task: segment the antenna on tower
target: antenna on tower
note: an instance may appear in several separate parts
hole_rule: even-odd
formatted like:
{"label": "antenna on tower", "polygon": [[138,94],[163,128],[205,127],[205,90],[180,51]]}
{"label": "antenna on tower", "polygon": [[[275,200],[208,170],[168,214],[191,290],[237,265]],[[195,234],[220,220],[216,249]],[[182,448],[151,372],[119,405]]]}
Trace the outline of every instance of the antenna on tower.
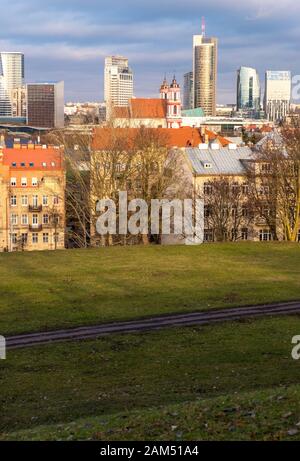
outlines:
{"label": "antenna on tower", "polygon": [[205,36],[206,32],[206,25],[205,18],[203,15],[202,20],[202,35]]}

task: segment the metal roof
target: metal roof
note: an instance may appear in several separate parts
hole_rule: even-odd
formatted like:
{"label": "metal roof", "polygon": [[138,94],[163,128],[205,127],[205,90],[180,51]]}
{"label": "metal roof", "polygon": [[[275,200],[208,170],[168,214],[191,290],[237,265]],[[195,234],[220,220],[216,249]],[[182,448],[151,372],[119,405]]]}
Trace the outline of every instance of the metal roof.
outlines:
{"label": "metal roof", "polygon": [[242,175],[246,173],[245,162],[253,159],[254,155],[249,147],[238,147],[235,149],[226,148],[212,149],[210,146],[208,149],[192,148],[185,149],[186,155],[195,173],[199,175]]}

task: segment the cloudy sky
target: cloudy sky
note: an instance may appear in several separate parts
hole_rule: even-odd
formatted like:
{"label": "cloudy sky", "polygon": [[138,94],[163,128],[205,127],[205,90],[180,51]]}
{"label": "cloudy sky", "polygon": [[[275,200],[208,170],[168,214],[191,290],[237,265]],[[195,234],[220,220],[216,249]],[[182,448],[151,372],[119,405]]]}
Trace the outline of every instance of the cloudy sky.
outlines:
{"label": "cloudy sky", "polygon": [[0,0],[1,14],[0,51],[21,51],[25,53],[26,81],[65,80],[66,90],[66,100],[103,100],[103,63],[105,55],[120,54],[128,57],[135,74],[135,95],[149,97],[157,95],[157,90],[165,72],[170,78],[174,72],[181,80],[184,73],[192,69],[192,35],[201,32],[201,17],[206,16],[207,35],[218,36],[219,42],[218,103],[229,103],[235,101],[235,89],[236,69],[241,65],[257,67],[262,77],[265,69],[290,70],[295,74],[300,74],[299,46],[300,32],[299,24],[300,2],[294,0],[227,0],[44,0]]}

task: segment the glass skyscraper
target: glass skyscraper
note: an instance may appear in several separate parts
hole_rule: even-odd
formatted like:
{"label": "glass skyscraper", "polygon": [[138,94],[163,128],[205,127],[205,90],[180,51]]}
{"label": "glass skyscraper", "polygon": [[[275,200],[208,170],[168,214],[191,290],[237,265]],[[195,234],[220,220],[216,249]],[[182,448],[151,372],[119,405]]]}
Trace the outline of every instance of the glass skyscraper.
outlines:
{"label": "glass skyscraper", "polygon": [[249,111],[249,113],[259,113],[260,109],[261,99],[261,90],[259,76],[257,70],[253,68],[247,67],[242,67],[238,70],[237,87],[237,111]]}
{"label": "glass skyscraper", "polygon": [[13,116],[13,109],[12,104],[13,94],[13,90],[20,88],[24,85],[24,54],[17,52],[0,52],[0,116],[5,116],[9,117]]}

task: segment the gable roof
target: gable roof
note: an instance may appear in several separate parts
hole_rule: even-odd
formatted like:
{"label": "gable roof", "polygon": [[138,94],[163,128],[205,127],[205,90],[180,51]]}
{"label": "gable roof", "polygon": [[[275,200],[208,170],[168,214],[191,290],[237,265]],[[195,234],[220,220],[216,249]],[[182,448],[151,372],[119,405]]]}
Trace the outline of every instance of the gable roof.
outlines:
{"label": "gable roof", "polygon": [[[183,127],[178,129],[164,128],[144,128],[145,134],[153,132],[158,134],[165,143],[167,147],[177,147],[198,146],[202,141],[199,130],[191,127]],[[137,136],[141,129],[135,128],[115,128],[106,127],[102,128],[96,128],[94,131],[92,143],[92,149],[97,150],[102,150],[110,148],[114,139],[123,139],[133,144],[135,136]]]}
{"label": "gable roof", "polygon": [[[254,155],[249,147],[242,147],[235,150],[231,150],[228,148],[221,148],[217,150],[210,149],[189,148],[185,149],[185,154],[194,172],[198,175],[242,175],[246,174],[245,162],[253,159]],[[210,164],[209,168],[205,167],[205,164]]]}
{"label": "gable roof", "polygon": [[129,100],[129,107],[120,107],[116,106],[114,109],[114,114],[116,118],[150,119],[153,118],[159,119],[166,118],[167,114],[167,103],[165,100],[157,98],[156,99],[138,98],[134,98]]}

